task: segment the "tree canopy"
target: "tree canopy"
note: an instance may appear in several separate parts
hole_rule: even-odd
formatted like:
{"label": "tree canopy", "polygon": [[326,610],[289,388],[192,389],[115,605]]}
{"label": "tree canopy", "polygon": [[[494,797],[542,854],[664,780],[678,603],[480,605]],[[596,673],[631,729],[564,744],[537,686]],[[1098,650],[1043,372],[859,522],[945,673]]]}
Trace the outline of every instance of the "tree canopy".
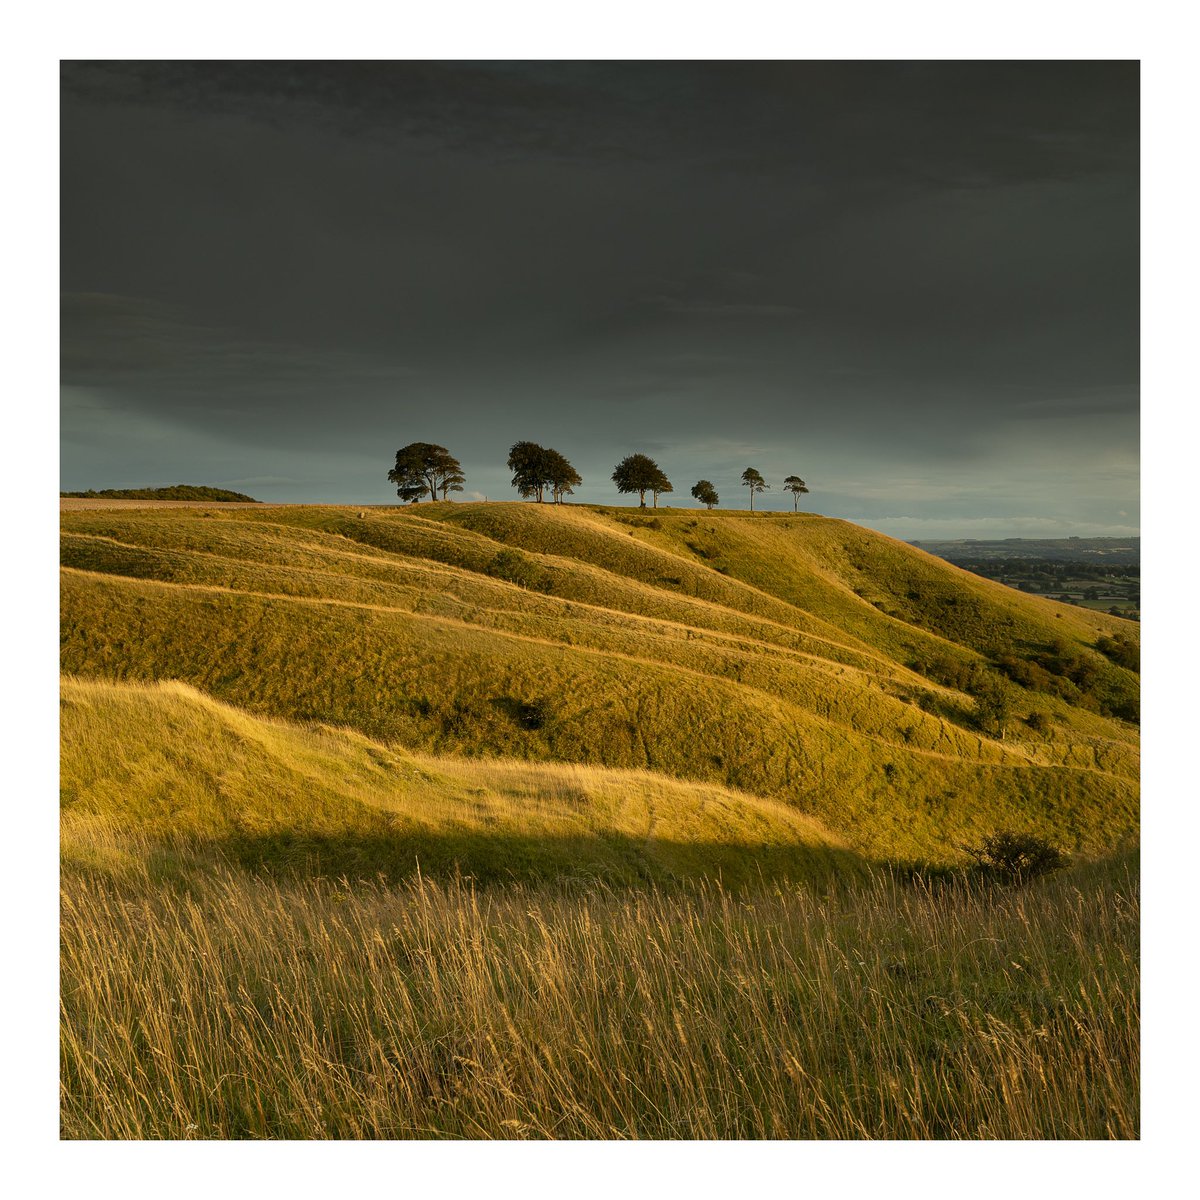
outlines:
{"label": "tree canopy", "polygon": [[465,475],[459,470],[447,474],[442,480],[439,487],[443,500],[447,498],[449,492],[459,492],[463,491],[462,483],[465,483]]}
{"label": "tree canopy", "polygon": [[752,512],[754,508],[754,495],[770,489],[759,471],[749,466],[743,472],[741,478],[742,485],[750,488],[750,506]]}
{"label": "tree canopy", "polygon": [[582,484],[582,478],[569,461],[557,450],[547,448],[546,453],[548,464],[547,475],[554,502],[561,504],[565,495],[573,494],[574,487]]}
{"label": "tree canopy", "polygon": [[554,502],[561,503],[564,496],[573,493],[574,487],[582,483],[582,478],[565,456],[556,450],[544,447],[532,441],[519,441],[510,448],[507,466],[513,473],[511,484],[523,498],[535,498],[539,503],[544,501],[545,492],[548,488]]}
{"label": "tree canopy", "polygon": [[794,511],[798,511],[798,497],[802,494],[807,494],[809,490],[804,480],[794,475],[789,475],[784,481],[784,489],[792,493],[794,498]]}
{"label": "tree canopy", "polygon": [[719,502],[719,496],[713,484],[707,480],[699,480],[691,489],[691,494],[695,499],[704,504],[710,509]]}
{"label": "tree canopy", "polygon": [[663,472],[659,471],[657,479],[651,489],[653,496],[653,506],[657,509],[657,502],[659,495],[673,492],[673,486],[669,480]]}
{"label": "tree canopy", "polygon": [[656,507],[658,494],[673,490],[669,480],[655,461],[644,454],[636,453],[625,457],[614,469],[612,479],[621,494],[639,493],[641,507],[645,507],[645,495],[648,490],[653,493]]}
{"label": "tree canopy", "polygon": [[428,491],[432,500],[437,500],[439,491],[461,490],[465,477],[460,464],[443,446],[428,443],[419,442],[409,444],[397,451],[395,467],[388,472],[388,479],[397,485],[397,495],[404,501],[417,501]]}
{"label": "tree canopy", "polygon": [[544,492],[549,483],[549,462],[546,448],[532,441],[522,440],[511,445],[506,465],[513,472],[511,484],[522,498],[535,498],[539,503],[543,501]]}

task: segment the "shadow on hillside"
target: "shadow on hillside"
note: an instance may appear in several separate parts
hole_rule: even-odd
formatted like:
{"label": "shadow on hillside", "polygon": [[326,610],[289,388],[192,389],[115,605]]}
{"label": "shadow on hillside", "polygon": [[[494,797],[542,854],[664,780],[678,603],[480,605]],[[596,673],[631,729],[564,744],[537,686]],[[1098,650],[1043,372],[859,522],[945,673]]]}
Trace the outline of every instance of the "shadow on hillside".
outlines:
{"label": "shadow on hillside", "polygon": [[672,883],[715,878],[730,887],[767,881],[825,883],[861,876],[866,870],[866,861],[850,850],[817,845],[753,845],[734,843],[651,840],[615,834],[540,837],[481,831],[398,833],[394,835],[350,833],[314,836],[290,833],[236,834],[221,838],[158,844],[151,850],[151,872],[162,879],[221,862],[273,877],[383,880],[394,883],[418,873],[430,878],[461,876],[482,885],[553,880],[621,884]]}

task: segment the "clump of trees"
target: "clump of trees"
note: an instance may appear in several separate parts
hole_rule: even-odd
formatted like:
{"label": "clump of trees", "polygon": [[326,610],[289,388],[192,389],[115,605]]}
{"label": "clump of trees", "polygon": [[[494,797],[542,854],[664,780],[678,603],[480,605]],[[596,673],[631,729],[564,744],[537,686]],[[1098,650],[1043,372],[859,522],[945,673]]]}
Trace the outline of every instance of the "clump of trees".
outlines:
{"label": "clump of trees", "polygon": [[573,494],[574,487],[582,484],[582,478],[565,456],[556,450],[544,447],[532,441],[519,441],[510,448],[507,465],[513,473],[511,484],[523,498],[544,502],[546,494],[550,495],[553,503],[562,503],[564,496]]}
{"label": "clump of trees", "polygon": [[[405,502],[416,502],[428,494],[430,499],[448,499],[451,492],[462,492],[466,477],[459,462],[443,446],[417,441],[397,450],[395,464],[387,478],[397,485],[397,493]],[[512,473],[511,484],[522,498],[561,504],[583,481],[581,475],[561,452],[524,439],[510,446],[506,465]],[[640,507],[645,507],[648,493],[655,509],[661,496],[674,492],[673,483],[655,460],[640,452],[625,456],[615,467],[611,477],[620,494],[638,494]],[[750,507],[753,512],[755,496],[771,488],[757,468],[747,467],[740,480],[750,491]],[[710,480],[701,479],[691,489],[691,496],[711,510],[720,501],[718,491]],[[810,491],[801,477],[791,474],[784,479],[783,488],[794,496],[794,511],[798,511],[798,497]]]}
{"label": "clump of trees", "polygon": [[976,701],[976,720],[983,731],[991,733],[1001,740],[1004,739],[1010,708],[1010,698],[1007,688],[997,677],[988,672],[978,671],[973,677],[966,690]]}
{"label": "clump of trees", "polygon": [[754,497],[756,493],[761,493],[769,488],[760,472],[756,468],[748,467],[743,472],[741,478],[742,485],[750,488],[750,510],[754,511]]}
{"label": "clump of trees", "polygon": [[234,491],[203,485],[186,485],[181,484],[161,487],[68,491],[60,492],[60,497],[73,498],[138,499],[196,501],[206,501],[226,503],[261,503],[253,497]]}
{"label": "clump of trees", "polygon": [[645,498],[647,491],[653,494],[653,506],[657,508],[658,495],[673,492],[673,487],[666,475],[654,460],[643,454],[636,453],[628,456],[616,465],[611,477],[619,493],[626,494],[638,493],[641,507],[646,507]]}
{"label": "clump of trees", "polygon": [[397,450],[395,465],[388,473],[388,479],[397,485],[397,495],[406,502],[418,502],[428,490],[431,500],[437,501],[439,491],[445,499],[450,491],[461,491],[466,478],[458,461],[443,446],[417,441]]}

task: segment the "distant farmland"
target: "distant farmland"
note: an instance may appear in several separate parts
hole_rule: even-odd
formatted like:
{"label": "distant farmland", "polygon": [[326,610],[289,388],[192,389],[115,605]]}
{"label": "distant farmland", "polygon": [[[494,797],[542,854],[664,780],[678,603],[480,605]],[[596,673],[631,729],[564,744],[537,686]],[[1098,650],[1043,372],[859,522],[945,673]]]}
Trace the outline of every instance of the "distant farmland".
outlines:
{"label": "distant farmland", "polygon": [[1140,538],[1095,538],[1031,539],[1018,538],[995,541],[923,541],[910,543],[975,573],[1027,592],[1136,620],[1140,618]]}

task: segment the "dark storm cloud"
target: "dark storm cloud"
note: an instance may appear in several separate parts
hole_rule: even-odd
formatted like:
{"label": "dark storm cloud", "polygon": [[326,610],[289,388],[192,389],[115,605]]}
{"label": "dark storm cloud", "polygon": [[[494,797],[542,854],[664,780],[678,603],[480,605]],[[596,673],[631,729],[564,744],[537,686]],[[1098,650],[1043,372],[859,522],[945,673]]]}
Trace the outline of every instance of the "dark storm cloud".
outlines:
{"label": "dark storm cloud", "polygon": [[[385,499],[379,446],[418,438],[453,443],[478,491],[503,494],[505,447],[519,436],[561,445],[586,477],[579,499],[606,499],[613,455],[646,448],[677,478],[728,476],[728,500],[748,454],[769,474],[798,471],[857,520],[934,519],[905,499],[907,476],[950,476],[969,463],[969,479],[929,501],[965,521],[1073,517],[1116,528],[1137,505],[1137,65],[1117,63],[411,63],[64,64],[63,78],[64,487],[172,479],[173,468],[210,473],[229,462],[246,478],[319,481],[322,498]],[[1049,436],[1057,453],[1017,493],[1000,485],[1037,459]],[[263,483],[269,498],[314,498],[315,484]],[[1121,495],[1091,482],[1100,463],[1120,480]],[[118,463],[128,480],[94,476]]]}
{"label": "dark storm cloud", "polygon": [[340,137],[401,134],[434,139],[448,147],[567,158],[701,161],[731,170],[895,183],[984,186],[1125,169],[1138,131],[1135,64],[1053,63],[788,63],[436,63],[137,62],[63,64],[64,89],[70,97],[93,103],[120,102],[201,115],[235,114],[283,126],[322,127]]}
{"label": "dark storm cloud", "polygon": [[184,311],[143,299],[103,294],[62,292],[60,322],[62,338],[61,374],[63,383],[83,385],[103,383],[145,390],[211,394],[214,388],[254,394],[266,388],[326,387],[335,382],[360,383],[375,376],[394,382],[400,373],[394,364],[379,364],[373,369],[368,359],[282,343],[258,343],[228,337],[221,328],[191,322]]}

